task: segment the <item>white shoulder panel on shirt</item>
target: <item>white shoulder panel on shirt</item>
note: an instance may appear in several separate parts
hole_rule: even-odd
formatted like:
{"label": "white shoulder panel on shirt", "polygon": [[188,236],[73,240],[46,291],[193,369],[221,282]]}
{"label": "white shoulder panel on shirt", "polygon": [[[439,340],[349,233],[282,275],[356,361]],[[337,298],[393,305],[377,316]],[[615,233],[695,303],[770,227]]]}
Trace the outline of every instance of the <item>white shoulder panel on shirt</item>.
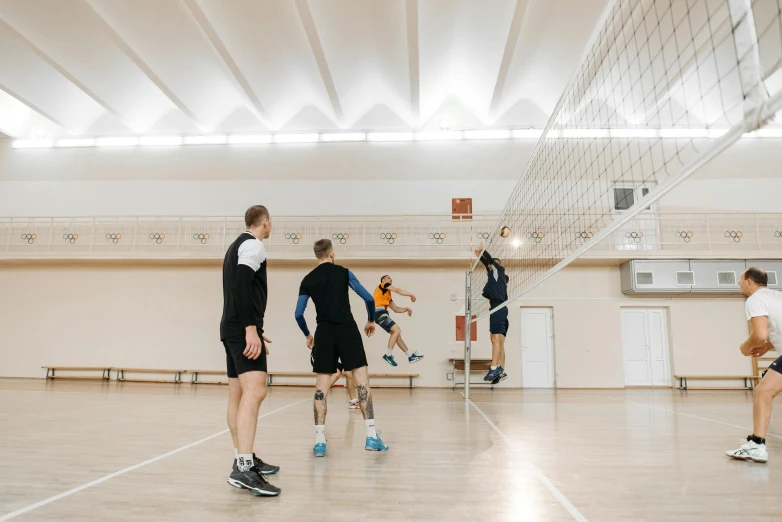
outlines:
{"label": "white shoulder panel on shirt", "polygon": [[249,266],[253,271],[257,271],[265,260],[266,259],[264,246],[262,242],[256,239],[251,239],[242,243],[239,248],[238,255],[238,264]]}

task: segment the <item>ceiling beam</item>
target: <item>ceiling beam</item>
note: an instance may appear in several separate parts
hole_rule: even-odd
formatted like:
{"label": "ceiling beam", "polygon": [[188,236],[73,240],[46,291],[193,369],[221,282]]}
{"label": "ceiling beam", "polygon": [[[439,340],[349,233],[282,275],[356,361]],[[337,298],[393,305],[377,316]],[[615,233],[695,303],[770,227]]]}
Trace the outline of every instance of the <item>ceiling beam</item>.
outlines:
{"label": "ceiling beam", "polygon": [[80,81],[19,31],[14,28],[9,22],[0,17],[0,28],[6,29],[19,41],[81,91],[89,97],[109,113],[116,117],[121,122],[132,129],[133,128],[122,115]]}
{"label": "ceiling beam", "polygon": [[212,127],[203,123],[199,119],[176,95],[154,72],[146,63],[108,22],[93,5],[94,0],[85,0],[85,4],[93,11],[104,31],[115,44],[149,79],[171,102],[197,126],[202,129],[207,129]]}
{"label": "ceiling beam", "polygon": [[295,0],[295,4],[302,24],[321,75],[322,80],[331,102],[333,111],[339,125],[342,125],[344,121],[344,116],[342,108],[318,33],[307,0]]}
{"label": "ceiling beam", "polygon": [[418,126],[420,115],[420,78],[419,55],[419,31],[418,0],[406,0],[406,21],[410,91],[411,114],[415,125]]}
{"label": "ceiling beam", "polygon": [[21,96],[0,82],[0,91],[1,91],[10,96],[36,113],[62,128],[67,130],[69,128],[56,118],[36,105]]}
{"label": "ceiling beam", "polygon": [[489,108],[489,118],[495,118],[500,103],[507,78],[509,69],[521,34],[523,22],[528,4],[528,0],[517,0],[505,46],[492,97]]}
{"label": "ceiling beam", "polygon": [[246,78],[212,25],[204,12],[198,4],[196,0],[183,0],[186,7],[190,12],[216,52],[230,72],[233,80],[237,83],[249,103],[248,109],[268,128],[274,128],[268,123],[269,118],[262,104]]}

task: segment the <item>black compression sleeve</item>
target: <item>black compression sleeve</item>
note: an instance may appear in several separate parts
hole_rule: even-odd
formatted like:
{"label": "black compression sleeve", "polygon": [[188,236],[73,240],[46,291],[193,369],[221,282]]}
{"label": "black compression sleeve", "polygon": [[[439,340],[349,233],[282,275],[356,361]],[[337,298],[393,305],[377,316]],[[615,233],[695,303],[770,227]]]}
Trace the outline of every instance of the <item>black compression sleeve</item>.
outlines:
{"label": "black compression sleeve", "polygon": [[252,282],[255,275],[255,271],[247,265],[239,264],[235,281],[234,292],[236,300],[236,310],[244,327],[256,325],[253,317]]}
{"label": "black compression sleeve", "polygon": [[493,260],[489,253],[486,251],[484,251],[481,256],[480,260],[484,265],[488,270],[490,264],[492,264]]}

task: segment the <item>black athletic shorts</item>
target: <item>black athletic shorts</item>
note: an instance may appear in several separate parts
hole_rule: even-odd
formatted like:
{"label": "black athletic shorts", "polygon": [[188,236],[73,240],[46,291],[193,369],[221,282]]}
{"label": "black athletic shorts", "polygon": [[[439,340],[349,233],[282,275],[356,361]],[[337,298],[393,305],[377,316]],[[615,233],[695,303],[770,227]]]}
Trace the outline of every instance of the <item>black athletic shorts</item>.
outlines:
{"label": "black athletic shorts", "polygon": [[496,311],[490,315],[490,334],[500,334],[507,337],[507,332],[509,327],[508,312],[507,308],[503,308]]}
{"label": "black athletic shorts", "polygon": [[[312,347],[314,348],[311,351],[311,355],[310,360],[313,371],[314,373],[315,363],[315,353],[316,347]],[[340,360],[338,360],[337,363],[337,370],[341,372],[344,371],[344,367],[342,364]]]}
{"label": "black athletic shorts", "polygon": [[345,371],[349,371],[368,365],[360,332],[357,325],[330,325],[322,324],[317,326],[314,337],[315,345],[313,352],[313,372],[320,374],[335,374],[340,360]]}
{"label": "black athletic shorts", "polygon": [[768,370],[773,370],[777,372],[778,373],[782,374],[782,356],[780,356],[768,366],[766,370],[762,373],[761,377],[764,377]]}
{"label": "black athletic shorts", "polygon": [[239,374],[252,371],[256,371],[267,372],[267,361],[265,348],[265,343],[261,337],[262,348],[258,359],[252,360],[245,356],[243,353],[247,345],[245,337],[235,337],[222,340],[226,351],[227,375],[230,378],[237,378]]}

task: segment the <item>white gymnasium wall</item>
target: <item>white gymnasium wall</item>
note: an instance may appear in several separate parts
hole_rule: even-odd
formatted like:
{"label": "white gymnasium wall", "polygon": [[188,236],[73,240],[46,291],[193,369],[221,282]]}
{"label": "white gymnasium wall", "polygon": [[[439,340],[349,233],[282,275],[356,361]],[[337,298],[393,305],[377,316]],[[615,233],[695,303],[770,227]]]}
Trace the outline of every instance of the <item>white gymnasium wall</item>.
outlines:
{"label": "white gymnasium wall", "polygon": [[473,197],[474,212],[491,212],[502,208],[515,182],[494,180],[482,181],[443,180],[405,181],[299,181],[144,181],[0,182],[0,217],[44,216],[147,215],[226,216],[240,216],[248,206],[261,203],[267,205],[273,215],[380,215],[450,213],[452,198]]}
{"label": "white gymnasium wall", "polygon": [[[224,352],[217,337],[221,308],[220,264],[194,265],[102,265],[93,263],[77,265],[55,264],[0,264],[0,376],[43,377],[43,364],[218,369],[224,368]],[[511,305],[506,365],[509,376],[503,386],[521,387],[520,309],[523,305],[553,307],[557,384],[563,388],[618,388],[624,385],[620,314],[622,307],[637,306],[668,308],[673,372],[694,375],[747,374],[751,362],[739,354],[738,346],[747,334],[742,298],[627,298],[621,294],[617,266],[572,266],[555,275],[524,299]],[[448,358],[461,353],[464,345],[453,340],[455,315],[463,303],[450,300],[453,292],[463,297],[464,267],[388,266],[354,263],[350,265],[361,281],[371,289],[382,274],[392,271],[396,284],[414,292],[418,298],[412,318],[395,316],[410,347],[426,355],[423,361],[409,368],[403,359],[396,371],[420,373],[419,386],[447,387]],[[273,263],[269,271],[270,297],[265,331],[272,340],[269,369],[309,371],[309,358],[293,316],[298,285],[311,266]],[[365,343],[372,372],[394,372],[381,359],[388,337],[381,330]],[[491,353],[486,320],[481,320],[473,356],[488,357]],[[359,323],[365,320],[363,303],[353,295],[353,312]],[[306,319],[314,327],[314,306],[309,306]]]}
{"label": "white gymnasium wall", "polygon": [[[8,141],[0,141],[0,216],[101,215],[239,215],[248,204],[266,202],[276,215],[434,213],[449,212],[452,197],[473,197],[475,212],[500,211],[525,164],[534,144],[527,141],[512,140],[408,143],[352,143],[251,146],[214,146],[169,148],[12,150]],[[777,139],[744,139],[662,200],[660,210],[768,212],[779,211],[778,196],[782,187],[782,178],[777,166],[782,164],[782,147]]]}

